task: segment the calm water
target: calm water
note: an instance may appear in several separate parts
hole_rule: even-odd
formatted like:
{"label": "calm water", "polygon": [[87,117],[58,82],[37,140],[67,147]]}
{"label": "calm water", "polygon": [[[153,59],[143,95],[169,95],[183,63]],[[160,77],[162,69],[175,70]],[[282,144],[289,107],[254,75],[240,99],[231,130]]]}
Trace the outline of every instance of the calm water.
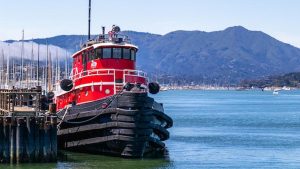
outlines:
{"label": "calm water", "polygon": [[72,153],[68,153],[68,159],[54,164],[23,164],[18,166],[0,165],[0,168],[17,168],[21,169],[50,168],[72,168],[77,169],[82,168],[139,169],[137,168],[158,169],[172,169],[178,168],[182,169],[205,168],[300,168],[300,91],[290,91],[282,92],[278,95],[272,95],[272,92],[250,91],[169,91],[162,92],[154,97],[159,101],[164,102],[166,113],[170,115],[174,121],[174,127],[170,130],[171,138],[166,142],[169,150],[169,159],[150,159],[134,160],[111,157],[82,154]]}

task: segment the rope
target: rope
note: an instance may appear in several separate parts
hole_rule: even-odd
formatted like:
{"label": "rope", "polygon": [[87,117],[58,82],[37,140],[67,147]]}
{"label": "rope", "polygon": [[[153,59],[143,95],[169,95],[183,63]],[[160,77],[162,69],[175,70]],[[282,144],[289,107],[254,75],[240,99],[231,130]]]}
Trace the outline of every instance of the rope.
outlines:
{"label": "rope", "polygon": [[[68,112],[68,109],[72,106],[68,105],[62,118],[61,120],[59,117],[58,117],[61,121],[59,123],[57,126],[57,129],[60,129],[60,126],[64,120],[65,117]],[[57,113],[57,114],[61,112],[62,110]]]}

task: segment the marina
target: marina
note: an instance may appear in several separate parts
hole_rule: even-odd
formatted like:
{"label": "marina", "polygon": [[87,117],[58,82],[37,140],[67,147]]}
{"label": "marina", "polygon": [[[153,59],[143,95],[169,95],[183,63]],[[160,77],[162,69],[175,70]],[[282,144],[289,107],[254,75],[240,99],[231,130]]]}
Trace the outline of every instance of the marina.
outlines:
{"label": "marina", "polygon": [[150,1],[97,1],[93,0],[73,1],[41,1],[37,0],[23,1],[12,0],[8,1],[1,0],[0,19],[0,169],[180,169],[300,169],[300,57],[299,22],[293,22],[298,19],[300,2],[291,0],[284,1],[258,0],[247,1],[192,0],[188,3],[179,0],[165,1],[154,0]]}

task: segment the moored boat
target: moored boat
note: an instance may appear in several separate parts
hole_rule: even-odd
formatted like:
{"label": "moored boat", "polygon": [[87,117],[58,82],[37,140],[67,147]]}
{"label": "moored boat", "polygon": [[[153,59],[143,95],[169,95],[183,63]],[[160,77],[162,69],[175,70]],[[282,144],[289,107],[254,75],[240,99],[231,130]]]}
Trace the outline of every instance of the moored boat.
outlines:
{"label": "moored boat", "polygon": [[54,94],[54,100],[60,121],[58,125],[58,144],[59,148],[74,151],[101,154],[107,154],[128,157],[141,157],[151,154],[161,154],[165,152],[166,147],[163,141],[167,140],[169,136],[168,128],[172,127],[173,123],[172,119],[164,113],[163,104],[155,102],[153,98],[148,96],[148,92],[155,94],[159,92],[159,86],[156,82],[149,83],[146,73],[136,69],[136,54],[139,48],[132,44],[127,36],[120,34],[120,27],[114,25],[107,35],[103,26],[102,33],[94,39],[90,39],[84,45],[81,50],[72,55],[73,63],[72,74],[70,79],[64,79],[55,87]]}

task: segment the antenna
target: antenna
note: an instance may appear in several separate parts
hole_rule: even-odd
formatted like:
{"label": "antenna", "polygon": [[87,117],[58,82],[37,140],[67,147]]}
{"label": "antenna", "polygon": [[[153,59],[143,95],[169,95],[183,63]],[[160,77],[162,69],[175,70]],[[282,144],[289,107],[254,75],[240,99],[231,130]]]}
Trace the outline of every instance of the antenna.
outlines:
{"label": "antenna", "polygon": [[90,40],[90,30],[91,16],[91,0],[89,0],[89,12],[88,25],[88,40]]}

